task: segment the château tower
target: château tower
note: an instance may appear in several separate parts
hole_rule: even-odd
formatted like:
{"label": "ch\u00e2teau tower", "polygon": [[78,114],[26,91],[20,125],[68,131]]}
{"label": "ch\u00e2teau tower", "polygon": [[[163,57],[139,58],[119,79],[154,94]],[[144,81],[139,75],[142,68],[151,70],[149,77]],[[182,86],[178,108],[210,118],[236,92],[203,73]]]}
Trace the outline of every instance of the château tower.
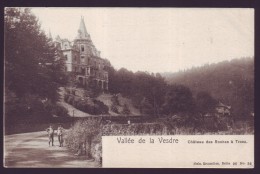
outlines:
{"label": "ch\u00e2teau tower", "polygon": [[56,37],[55,44],[59,46],[65,58],[66,62],[66,72],[74,72],[79,85],[84,88],[93,87],[99,88],[103,90],[108,90],[108,74],[107,70],[111,63],[106,59],[101,58],[100,53],[96,48],[91,39],[90,35],[87,31],[83,16],[81,18],[80,23],[77,35],[73,42],[71,42],[67,39],[62,39],[58,36]]}

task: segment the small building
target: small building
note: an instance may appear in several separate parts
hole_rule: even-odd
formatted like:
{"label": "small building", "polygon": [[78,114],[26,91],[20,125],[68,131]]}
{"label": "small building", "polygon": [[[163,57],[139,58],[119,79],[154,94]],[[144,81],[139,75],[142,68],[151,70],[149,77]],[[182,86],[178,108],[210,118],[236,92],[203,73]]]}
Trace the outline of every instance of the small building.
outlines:
{"label": "small building", "polygon": [[218,115],[219,114],[223,116],[230,116],[231,114],[231,106],[228,106],[220,102],[219,102],[216,107],[216,111]]}

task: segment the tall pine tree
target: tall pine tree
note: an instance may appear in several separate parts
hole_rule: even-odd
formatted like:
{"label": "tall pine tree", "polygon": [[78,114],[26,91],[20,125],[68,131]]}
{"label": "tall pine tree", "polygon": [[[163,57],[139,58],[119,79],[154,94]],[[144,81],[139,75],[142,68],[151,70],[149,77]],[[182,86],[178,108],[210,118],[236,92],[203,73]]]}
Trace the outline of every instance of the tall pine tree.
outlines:
{"label": "tall pine tree", "polygon": [[[22,101],[28,101],[29,97],[39,102],[48,100],[51,105],[55,105],[59,99],[59,95],[58,91],[60,86],[66,84],[66,76],[64,71],[64,60],[60,51],[56,49],[51,40],[47,38],[44,32],[40,28],[39,22],[35,15],[32,14],[30,8],[5,8],[5,29],[4,27],[5,41],[5,95],[8,99],[9,93],[15,94],[16,99],[12,101],[17,103],[12,106],[8,104],[9,110],[14,110],[16,109],[19,114],[18,104],[23,107],[19,110],[30,109],[32,107]],[[27,102],[31,104],[36,102]]]}

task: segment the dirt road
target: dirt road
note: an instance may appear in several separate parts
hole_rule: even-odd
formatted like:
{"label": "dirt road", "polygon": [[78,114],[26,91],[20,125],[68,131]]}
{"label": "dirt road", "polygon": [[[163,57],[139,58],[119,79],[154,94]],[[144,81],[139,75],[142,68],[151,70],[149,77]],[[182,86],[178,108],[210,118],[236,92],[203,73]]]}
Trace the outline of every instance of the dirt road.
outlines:
{"label": "dirt road", "polygon": [[9,168],[38,168],[36,167],[45,168],[82,168],[101,167],[97,162],[86,161],[82,155],[82,157],[74,156],[73,153],[67,150],[66,147],[59,147],[57,137],[55,137],[54,146],[49,147],[48,142],[48,138],[46,132],[43,131],[41,132],[28,133],[11,135],[4,137],[4,166]]}

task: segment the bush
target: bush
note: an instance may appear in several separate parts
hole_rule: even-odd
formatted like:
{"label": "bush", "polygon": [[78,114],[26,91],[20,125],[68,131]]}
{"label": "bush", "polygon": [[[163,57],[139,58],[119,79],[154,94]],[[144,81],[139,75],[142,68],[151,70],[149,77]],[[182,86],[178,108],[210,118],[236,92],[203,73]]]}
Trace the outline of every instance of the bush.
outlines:
{"label": "bush", "polygon": [[108,124],[103,126],[102,131],[102,135],[104,136],[127,135],[148,135],[146,134],[153,135],[158,135],[167,134],[165,130],[166,128],[164,124],[162,123],[145,123],[147,124],[140,123],[134,124],[136,123],[128,125],[124,124]]}
{"label": "bush", "polygon": [[66,94],[70,94],[70,89],[66,88],[65,89]]}
{"label": "bush", "polygon": [[146,99],[148,98],[143,98],[143,100],[141,102],[140,106],[140,110],[141,114],[148,115],[154,114],[154,109],[150,102]]}
{"label": "bush", "polygon": [[53,106],[52,114],[54,115],[61,116],[61,117],[68,116],[68,110],[64,107],[58,104]]}
{"label": "bush", "polygon": [[71,104],[72,105],[73,105],[74,97],[75,96],[70,95],[68,98],[67,103]]}
{"label": "bush", "polygon": [[[129,125],[127,124],[101,124],[101,120],[81,120],[77,121],[74,125],[68,132],[65,138],[67,147],[79,155],[86,155],[88,158],[93,157],[96,161],[100,161],[102,156],[102,150],[101,137],[103,136],[134,135],[188,135],[201,134],[201,132],[197,132],[191,127],[186,127],[184,126],[186,118],[183,118],[178,116],[174,116],[163,121],[161,119],[154,123],[133,123]],[[234,134],[253,134],[254,132],[253,126],[254,126],[253,122],[250,123],[242,121],[237,123],[232,127],[234,128],[224,132],[218,132],[218,134],[225,134],[229,135]],[[174,122],[180,122],[178,123],[172,123]],[[171,125],[167,125],[168,122]],[[209,134],[215,134],[214,132]]]}
{"label": "bush", "polygon": [[86,102],[79,100],[81,101],[78,101],[74,107],[78,109],[83,111],[84,109],[84,103]]}
{"label": "bush", "polygon": [[119,106],[120,105],[118,97],[118,95],[113,95],[111,99],[111,100],[114,105]]}
{"label": "bush", "polygon": [[79,98],[75,97],[71,95],[70,96],[69,95],[65,101],[66,102],[70,104],[76,108],[84,112],[95,115],[106,114],[108,114],[109,108],[102,102],[98,100],[89,98],[84,98],[83,100]]}
{"label": "bush", "polygon": [[66,142],[66,146],[70,149],[75,152],[77,152],[77,155],[86,155],[86,159],[93,158],[97,161],[101,161],[101,146],[100,148],[101,142],[101,131],[100,133],[101,127],[101,123],[99,119],[95,119],[97,120],[81,120],[77,121],[74,125],[67,133],[65,137]]}
{"label": "bush", "polygon": [[129,108],[127,104],[124,104],[122,112],[123,115],[129,115],[130,113],[130,112]]}
{"label": "bush", "polygon": [[77,108],[78,102],[81,100],[78,98],[74,97],[72,103],[72,105],[76,108]]}
{"label": "bush", "polygon": [[110,110],[111,108],[111,111],[115,113],[119,113],[117,106],[114,104],[112,104]]}
{"label": "bush", "polygon": [[69,95],[67,94],[65,94],[64,97],[64,101],[67,102],[68,102]]}
{"label": "bush", "polygon": [[[94,143],[94,144],[91,149],[92,155],[95,160],[96,161],[101,162],[102,158],[102,144],[100,140],[98,143]],[[102,136],[97,136],[100,137]]]}
{"label": "bush", "polygon": [[94,105],[96,113],[97,114],[107,114],[109,110],[108,106],[107,106],[102,102],[98,100],[94,100],[95,105]]}
{"label": "bush", "polygon": [[64,116],[68,116],[68,110],[63,106],[59,104],[53,104],[52,102],[48,101],[44,103],[45,107],[44,105],[45,109],[45,111],[49,113],[49,115],[53,116],[54,115],[64,117]]}
{"label": "bush", "polygon": [[5,103],[5,116],[8,122],[10,121],[12,124],[13,120],[15,122],[21,120],[28,119],[32,120],[31,119],[39,120],[42,119],[49,118],[51,115],[48,109],[46,109],[42,101],[41,101],[39,96],[30,94],[28,94],[24,96],[25,97],[14,99],[16,100],[9,101]]}

